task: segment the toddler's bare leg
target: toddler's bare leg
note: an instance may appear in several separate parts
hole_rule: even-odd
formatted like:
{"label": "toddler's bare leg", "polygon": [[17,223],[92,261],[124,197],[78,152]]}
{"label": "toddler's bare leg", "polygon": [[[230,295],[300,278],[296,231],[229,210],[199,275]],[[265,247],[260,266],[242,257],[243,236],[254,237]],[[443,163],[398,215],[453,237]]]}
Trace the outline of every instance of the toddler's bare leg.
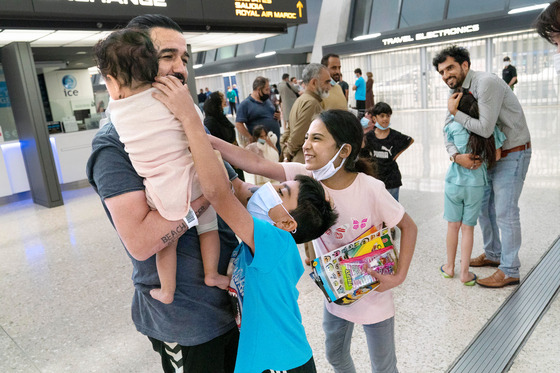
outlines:
{"label": "toddler's bare leg", "polygon": [[205,277],[205,284],[208,286],[215,286],[225,290],[228,288],[230,281],[229,277],[218,273],[218,265],[220,254],[220,242],[217,229],[212,231],[209,231],[199,235],[201,252]]}
{"label": "toddler's bare leg", "polygon": [[176,287],[177,253],[176,255],[177,241],[176,240],[156,254],[156,260],[157,270],[161,285],[161,289],[152,289],[149,294],[155,299],[163,303],[168,304],[172,303],[174,298],[174,294]]}

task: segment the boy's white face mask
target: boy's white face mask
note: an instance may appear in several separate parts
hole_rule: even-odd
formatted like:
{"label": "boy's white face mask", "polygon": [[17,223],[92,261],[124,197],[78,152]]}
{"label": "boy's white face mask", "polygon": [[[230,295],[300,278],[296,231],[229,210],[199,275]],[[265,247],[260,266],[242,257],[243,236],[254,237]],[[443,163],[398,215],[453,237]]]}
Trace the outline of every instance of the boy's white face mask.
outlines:
{"label": "boy's white face mask", "polygon": [[337,159],[345,144],[343,144],[339,150],[329,162],[319,169],[312,171],[313,177],[318,181],[329,179],[331,177],[341,168],[342,168],[347,158],[344,158],[338,167],[334,167],[334,161]]}
{"label": "boy's white face mask", "polygon": [[252,216],[261,220],[267,221],[273,225],[277,224],[269,217],[269,210],[278,205],[282,205],[287,214],[291,217],[291,216],[284,206],[281,198],[270,182],[269,181],[257,190],[249,200],[247,204],[247,209]]}

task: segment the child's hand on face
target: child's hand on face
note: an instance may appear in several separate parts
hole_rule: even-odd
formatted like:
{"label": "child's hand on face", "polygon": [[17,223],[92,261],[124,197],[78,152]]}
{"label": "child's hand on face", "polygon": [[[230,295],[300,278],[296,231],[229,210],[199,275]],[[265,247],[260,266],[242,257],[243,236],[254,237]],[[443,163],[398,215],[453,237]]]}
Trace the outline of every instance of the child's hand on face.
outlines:
{"label": "child's hand on face", "polygon": [[174,114],[176,118],[182,121],[186,118],[194,114],[198,117],[195,109],[193,100],[187,85],[182,83],[181,80],[173,76],[157,76],[152,86],[158,89],[158,92],[154,92],[152,96],[161,102]]}

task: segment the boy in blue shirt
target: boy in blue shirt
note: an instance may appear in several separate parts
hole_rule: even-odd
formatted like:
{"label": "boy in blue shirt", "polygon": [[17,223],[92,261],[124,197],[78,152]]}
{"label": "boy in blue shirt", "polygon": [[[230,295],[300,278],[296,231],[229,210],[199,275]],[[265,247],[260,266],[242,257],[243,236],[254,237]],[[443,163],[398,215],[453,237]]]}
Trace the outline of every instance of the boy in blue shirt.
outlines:
{"label": "boy in blue shirt", "polygon": [[[440,267],[440,273],[445,278],[453,278],[458,241],[459,229],[462,233],[461,244],[461,265],[460,280],[467,286],[475,285],[477,276],[469,271],[470,258],[473,246],[474,227],[477,221],[480,211],[484,194],[484,189],[488,187],[487,168],[491,168],[500,157],[502,145],[506,138],[496,125],[493,135],[486,139],[467,130],[458,122],[452,121],[444,127],[444,136],[453,143],[461,154],[472,154],[483,162],[479,169],[468,169],[461,166],[454,161],[457,154],[452,157],[454,162],[451,164],[446,175],[445,182],[444,219],[448,221],[448,227],[446,243],[447,249],[447,263]],[[459,104],[459,110],[474,118],[479,119],[478,105],[472,93],[464,92]]]}
{"label": "boy in blue shirt", "polygon": [[297,301],[298,295],[296,285],[304,270],[296,242],[306,242],[318,237],[334,224],[336,215],[326,197],[322,186],[311,178],[302,176],[293,181],[287,181],[277,187],[267,184],[259,189],[248,202],[246,209],[232,193],[228,180],[217,175],[223,175],[223,167],[216,157],[198,116],[188,103],[192,99],[186,86],[173,77],[158,77],[153,85],[161,90],[154,96],[164,103],[183,124],[188,140],[204,196],[208,199],[216,211],[242,241],[239,255],[243,255],[246,260],[243,308],[243,317],[235,373],[252,373],[273,370],[287,371],[291,373],[312,373],[316,371],[311,349],[306,338]]}
{"label": "boy in blue shirt", "polygon": [[356,80],[354,85],[352,88],[355,92],[356,107],[359,112],[363,117],[366,107],[365,108],[366,93],[366,82],[362,76],[362,72],[360,68],[356,68],[354,71]]}

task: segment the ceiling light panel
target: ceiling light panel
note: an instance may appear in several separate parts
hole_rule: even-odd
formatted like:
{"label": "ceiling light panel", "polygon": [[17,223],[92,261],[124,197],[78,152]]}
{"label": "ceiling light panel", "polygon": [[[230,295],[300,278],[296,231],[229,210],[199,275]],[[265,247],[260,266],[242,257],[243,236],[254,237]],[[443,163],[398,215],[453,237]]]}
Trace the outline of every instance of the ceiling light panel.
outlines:
{"label": "ceiling light panel", "polygon": [[63,46],[92,36],[99,33],[99,31],[57,31],[32,42],[31,45],[32,47],[43,46]]}

